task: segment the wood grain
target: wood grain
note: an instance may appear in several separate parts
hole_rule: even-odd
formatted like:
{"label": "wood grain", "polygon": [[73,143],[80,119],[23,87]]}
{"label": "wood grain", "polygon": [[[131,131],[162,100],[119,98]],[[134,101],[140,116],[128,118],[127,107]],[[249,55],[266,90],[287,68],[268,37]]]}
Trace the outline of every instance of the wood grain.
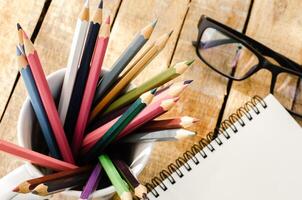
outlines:
{"label": "wood grain", "polygon": [[201,119],[198,124],[189,130],[197,131],[198,135],[192,139],[187,139],[176,142],[163,142],[156,144],[149,162],[147,166],[139,178],[145,182],[150,181],[150,178],[156,175],[170,163],[175,161],[176,158],[202,137],[203,137],[215,127],[218,114],[221,107],[226,89],[226,80],[220,77],[201,62],[198,58],[192,45],[192,41],[197,39],[197,24],[200,17],[203,14],[207,15],[223,22],[236,29],[241,30],[244,24],[250,3],[250,1],[237,0],[233,1],[219,0],[212,1],[197,0],[193,0],[191,4],[181,32],[172,62],[175,63],[187,59],[196,59],[195,63],[179,78],[175,81],[190,79],[194,80],[181,96],[177,106],[165,115],[171,117],[187,115]]}
{"label": "wood grain", "polygon": [[0,65],[0,89],[1,93],[0,98],[0,117],[4,111],[5,106],[8,99],[18,72],[17,65],[15,59],[15,50],[18,39],[17,35],[16,24],[19,22],[27,32],[30,37],[38,21],[45,1],[43,0],[38,1],[32,0],[26,1],[26,6],[20,6],[20,1],[16,0],[12,0],[10,1],[0,1],[0,17],[1,21],[0,28],[1,26],[0,37],[0,58],[1,56]]}
{"label": "wood grain", "polygon": [[[302,63],[302,45],[301,47],[302,39],[300,36],[302,33],[302,17],[300,13],[302,6],[297,0],[291,1],[274,0],[270,1],[260,1],[256,0],[254,4],[252,10],[246,34],[278,52],[299,63]],[[262,70],[248,79],[240,82],[234,82],[230,92],[230,94],[224,114],[224,119],[252,96],[257,95],[264,97],[268,94],[271,80],[271,73],[265,70]],[[276,84],[276,89],[280,92],[275,95],[283,102],[283,105],[290,108],[292,105],[296,88],[297,79],[282,74]],[[300,100],[296,101],[296,109],[301,109],[301,93],[298,96]],[[281,94],[287,94],[282,96]]]}

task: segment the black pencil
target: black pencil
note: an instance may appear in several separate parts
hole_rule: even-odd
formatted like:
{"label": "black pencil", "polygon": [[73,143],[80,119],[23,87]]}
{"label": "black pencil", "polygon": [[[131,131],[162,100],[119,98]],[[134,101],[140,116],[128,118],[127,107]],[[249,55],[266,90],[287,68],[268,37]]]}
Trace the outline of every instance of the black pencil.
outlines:
{"label": "black pencil", "polygon": [[73,134],[74,130],[79,112],[88,76],[90,67],[90,63],[92,58],[93,53],[95,44],[97,39],[100,27],[102,20],[102,15],[103,1],[101,1],[90,23],[86,41],[85,44],[81,60],[77,74],[72,93],[69,105],[65,122],[64,127],[69,142],[72,142]]}

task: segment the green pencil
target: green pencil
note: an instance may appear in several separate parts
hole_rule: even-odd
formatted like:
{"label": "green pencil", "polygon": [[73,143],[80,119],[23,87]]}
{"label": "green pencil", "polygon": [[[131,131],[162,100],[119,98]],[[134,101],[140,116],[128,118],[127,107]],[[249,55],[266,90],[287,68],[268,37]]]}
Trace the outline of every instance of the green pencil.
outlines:
{"label": "green pencil", "polygon": [[92,160],[98,157],[111,142],[115,140],[115,139],[124,129],[152,100],[156,91],[156,89],[147,92],[141,95],[125,112],[109,130],[100,138],[92,148],[88,151],[87,156],[82,157],[82,160],[84,163]]}
{"label": "green pencil", "polygon": [[137,53],[144,45],[149,39],[152,33],[157,22],[157,20],[155,20],[155,21],[145,27],[137,34],[133,40],[124,51],[116,61],[111,68],[111,71],[104,75],[102,78],[101,84],[97,87],[95,94],[94,101],[94,105],[99,101],[100,101],[101,97],[104,96],[107,90],[112,87],[118,78],[118,77],[124,69],[129,63],[132,59]]}
{"label": "green pencil", "polygon": [[104,114],[111,112],[122,107],[131,103],[136,99],[143,93],[149,90],[157,87],[160,86],[173,79],[185,72],[186,70],[194,61],[193,60],[191,61],[187,61],[178,63],[155,76],[141,85],[131,90],[119,98],[110,105],[104,112]]}
{"label": "green pencil", "polygon": [[116,191],[121,199],[122,200],[132,200],[132,196],[128,186],[127,184],[121,177],[111,160],[108,155],[105,154],[98,157],[99,161],[103,167],[112,184],[116,190]]}

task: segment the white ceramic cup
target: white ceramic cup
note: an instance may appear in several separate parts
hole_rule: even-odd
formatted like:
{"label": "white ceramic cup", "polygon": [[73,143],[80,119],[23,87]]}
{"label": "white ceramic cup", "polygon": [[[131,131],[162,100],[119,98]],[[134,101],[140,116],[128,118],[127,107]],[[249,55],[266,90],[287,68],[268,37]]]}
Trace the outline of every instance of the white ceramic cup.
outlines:
{"label": "white ceramic cup", "polygon": [[[29,162],[25,162],[25,164],[10,173],[4,177],[0,181],[0,195],[0,199],[11,199],[15,196],[13,199],[26,199],[30,200],[39,199],[45,199],[32,194],[24,195],[17,195],[10,191],[20,183],[28,179],[34,178],[42,176],[42,172],[35,166]],[[32,150],[32,136],[34,124],[37,123],[29,98],[27,98],[23,105],[19,116],[17,130],[17,137],[19,145]],[[148,160],[151,154],[152,148],[152,143],[142,143],[135,145],[129,149],[130,154],[128,159],[131,160],[131,168],[134,174],[137,175],[142,171]],[[47,77],[48,82],[53,95],[55,98],[59,95],[64,76],[65,68],[53,73]],[[109,187],[95,191],[93,195],[93,199],[98,200],[105,200],[109,199],[114,195],[115,191],[113,186],[109,186]],[[81,191],[70,190],[62,193],[68,197],[80,197]],[[7,191],[3,191],[5,187]]]}

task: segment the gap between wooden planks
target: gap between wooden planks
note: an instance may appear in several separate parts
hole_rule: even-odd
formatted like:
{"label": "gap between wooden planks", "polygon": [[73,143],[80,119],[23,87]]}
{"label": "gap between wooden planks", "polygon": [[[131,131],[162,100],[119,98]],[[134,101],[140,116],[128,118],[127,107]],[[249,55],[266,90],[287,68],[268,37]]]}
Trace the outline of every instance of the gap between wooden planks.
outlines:
{"label": "gap between wooden planks", "polygon": [[0,89],[1,93],[0,98],[0,115],[1,117],[7,102],[8,102],[9,96],[13,88],[14,83],[17,76],[18,72],[17,66],[15,60],[16,43],[18,40],[16,26],[17,22],[21,23],[23,27],[27,29],[29,36],[31,36],[39,19],[45,1],[38,1],[30,0],[26,2],[26,6],[20,6],[20,1],[16,0],[9,1],[0,1],[0,17],[1,21],[0,28],[1,29],[0,36],[0,58],[1,56],[0,65]]}

